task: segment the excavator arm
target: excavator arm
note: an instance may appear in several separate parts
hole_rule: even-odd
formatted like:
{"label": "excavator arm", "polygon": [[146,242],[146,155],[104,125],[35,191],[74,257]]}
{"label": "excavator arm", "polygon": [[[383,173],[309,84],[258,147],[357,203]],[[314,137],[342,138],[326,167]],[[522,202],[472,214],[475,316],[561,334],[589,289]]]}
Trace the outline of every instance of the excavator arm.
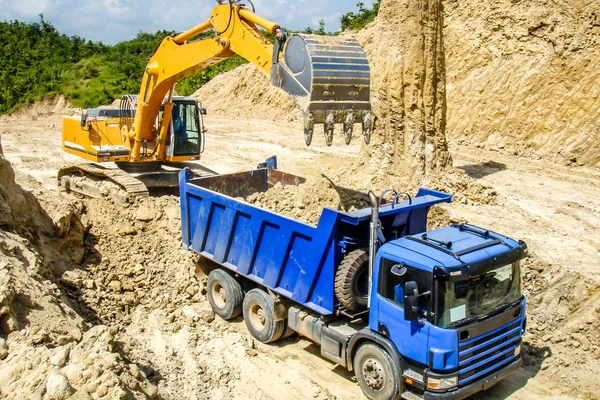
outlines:
{"label": "excavator arm", "polygon": [[[164,159],[165,144],[171,117],[173,89],[176,82],[216,63],[238,54],[271,76],[272,83],[282,88],[295,97],[305,113],[305,141],[310,144],[315,123],[323,123],[327,145],[331,144],[334,123],[343,123],[347,144],[352,135],[352,128],[357,119],[362,123],[366,142],[370,136],[371,123],[369,95],[370,89],[370,79],[368,62],[361,47],[355,40],[303,35],[286,35],[279,25],[261,17],[235,0],[230,0],[228,4],[220,4],[214,7],[209,19],[201,24],[174,37],[166,37],[148,62],[143,77],[133,126],[124,125],[122,131],[133,143],[130,158],[132,162],[140,162],[142,142],[156,142],[155,158],[159,161]],[[214,37],[201,40],[191,40],[211,28],[217,33]],[[160,129],[157,134],[155,127],[156,117],[163,106],[164,111]],[[268,40],[259,27],[277,36],[274,44]]]}
{"label": "excavator arm", "polygon": [[[258,16],[242,6],[220,5],[215,7],[209,19],[203,23],[174,37],[165,37],[147,64],[142,81],[133,128],[128,131],[130,139],[134,140],[131,158],[135,162],[140,160],[141,143],[145,140],[153,140],[156,117],[163,106],[163,99],[168,95],[169,99],[164,105],[164,114],[159,135],[157,155],[164,155],[164,145],[171,116],[173,87],[177,81],[237,54],[252,62],[268,74],[271,68],[273,45],[258,29],[257,25],[275,34],[282,29],[278,25]],[[209,29],[214,29],[217,33],[217,37],[188,42],[191,39]]]}

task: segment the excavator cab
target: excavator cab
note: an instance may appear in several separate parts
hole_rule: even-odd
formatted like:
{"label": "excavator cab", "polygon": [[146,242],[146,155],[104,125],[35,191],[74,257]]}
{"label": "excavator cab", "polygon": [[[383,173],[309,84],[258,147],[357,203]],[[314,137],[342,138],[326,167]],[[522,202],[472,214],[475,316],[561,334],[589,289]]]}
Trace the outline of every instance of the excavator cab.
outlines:
{"label": "excavator cab", "polygon": [[[200,156],[204,149],[204,134],[205,130],[203,118],[207,111],[195,98],[175,96],[172,100],[173,104],[172,113],[170,121],[169,133],[167,137],[166,148],[166,159],[175,161],[177,157],[184,157],[188,160],[195,156]],[[162,121],[162,115],[163,111],[160,112],[158,121]]]}

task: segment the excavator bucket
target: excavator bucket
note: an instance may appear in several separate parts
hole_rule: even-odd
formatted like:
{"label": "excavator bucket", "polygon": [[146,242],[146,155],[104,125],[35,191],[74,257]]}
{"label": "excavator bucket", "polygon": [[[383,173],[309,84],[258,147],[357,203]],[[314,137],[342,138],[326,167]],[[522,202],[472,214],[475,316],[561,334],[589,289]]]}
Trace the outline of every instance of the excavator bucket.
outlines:
{"label": "excavator bucket", "polygon": [[350,143],[355,123],[361,123],[365,142],[369,144],[372,127],[370,96],[370,70],[368,60],[361,45],[355,39],[332,36],[294,34],[287,38],[278,62],[274,63],[271,75],[273,84],[282,88],[294,97],[304,112],[304,131],[306,144],[311,145],[315,124],[324,124],[324,132],[327,145],[332,145],[334,124],[342,123],[346,145]]}

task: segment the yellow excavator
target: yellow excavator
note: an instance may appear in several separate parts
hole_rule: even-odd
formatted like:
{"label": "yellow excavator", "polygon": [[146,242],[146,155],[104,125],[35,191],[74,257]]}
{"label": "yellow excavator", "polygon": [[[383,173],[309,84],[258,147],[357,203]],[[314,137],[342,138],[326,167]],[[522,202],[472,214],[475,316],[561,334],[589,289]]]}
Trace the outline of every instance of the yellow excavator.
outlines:
{"label": "yellow excavator", "polygon": [[[204,116],[207,112],[195,98],[174,96],[175,82],[237,54],[254,64],[271,77],[271,83],[293,96],[304,112],[304,136],[307,146],[312,141],[315,124],[323,124],[326,144],[331,146],[335,124],[343,124],[345,142],[349,145],[355,124],[361,124],[365,142],[369,143],[372,127],[370,96],[370,69],[365,53],[357,41],[350,38],[286,33],[280,26],[258,15],[239,0],[218,0],[209,19],[194,28],[174,36],[166,37],[149,60],[145,69],[139,94],[122,96],[120,107],[89,109],[79,117],[63,117],[62,140],[63,150],[94,162],[61,169],[58,174],[59,184],[64,188],[89,197],[101,197],[103,189],[99,182],[111,181],[128,195],[147,196],[149,187],[177,187],[177,174],[183,162],[199,159],[204,147]],[[195,40],[201,33],[214,29],[213,37]],[[275,42],[270,41],[260,28],[275,36]]]}

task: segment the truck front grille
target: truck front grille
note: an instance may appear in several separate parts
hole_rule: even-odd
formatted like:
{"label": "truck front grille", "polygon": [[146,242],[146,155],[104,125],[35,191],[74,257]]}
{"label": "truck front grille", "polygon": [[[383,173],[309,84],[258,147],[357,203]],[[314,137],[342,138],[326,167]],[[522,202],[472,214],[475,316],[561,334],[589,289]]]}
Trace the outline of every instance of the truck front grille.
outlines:
{"label": "truck front grille", "polygon": [[459,344],[459,387],[464,386],[505,366],[515,359],[515,349],[519,345],[522,333],[521,326],[521,318],[516,318],[510,322],[484,334],[469,339],[464,341]]}

